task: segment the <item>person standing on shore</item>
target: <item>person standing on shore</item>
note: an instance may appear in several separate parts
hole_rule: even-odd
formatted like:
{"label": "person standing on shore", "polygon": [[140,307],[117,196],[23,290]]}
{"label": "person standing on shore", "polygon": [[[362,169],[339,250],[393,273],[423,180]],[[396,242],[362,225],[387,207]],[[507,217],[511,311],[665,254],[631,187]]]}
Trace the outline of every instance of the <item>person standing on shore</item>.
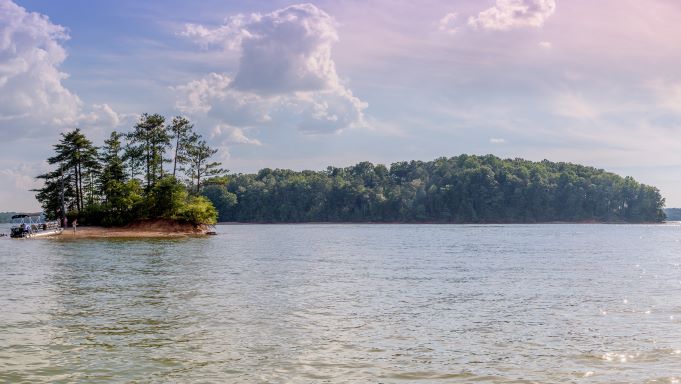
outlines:
{"label": "person standing on shore", "polygon": [[74,219],[73,223],[72,224],[74,236],[76,234],[77,224],[78,226],[77,219]]}

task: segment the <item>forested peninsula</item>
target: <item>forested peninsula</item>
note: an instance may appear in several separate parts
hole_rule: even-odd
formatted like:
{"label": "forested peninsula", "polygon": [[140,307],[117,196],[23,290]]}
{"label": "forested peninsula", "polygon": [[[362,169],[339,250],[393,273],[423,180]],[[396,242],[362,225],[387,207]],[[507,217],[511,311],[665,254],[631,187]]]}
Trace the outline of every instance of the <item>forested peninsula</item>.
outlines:
{"label": "forested peninsula", "polygon": [[255,174],[236,174],[210,180],[203,187],[202,194],[210,199],[219,211],[219,221],[258,223],[312,222],[497,223],[578,222],[662,222],[665,218],[664,201],[657,188],[639,183],[630,177],[623,177],[600,169],[568,163],[547,161],[535,162],[519,159],[501,159],[495,156],[460,155],[455,157],[424,161],[396,162],[387,167],[366,162],[344,168],[329,167],[323,171],[296,171],[281,169],[264,169]]}

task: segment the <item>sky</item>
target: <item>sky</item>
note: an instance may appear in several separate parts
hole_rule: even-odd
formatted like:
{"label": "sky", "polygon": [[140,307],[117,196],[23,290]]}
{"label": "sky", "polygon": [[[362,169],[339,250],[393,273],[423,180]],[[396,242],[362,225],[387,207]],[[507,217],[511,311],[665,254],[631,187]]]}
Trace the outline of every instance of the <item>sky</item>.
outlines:
{"label": "sky", "polygon": [[178,1],[0,0],[0,211],[34,211],[40,209],[30,189],[41,186],[35,176],[50,169],[46,161],[61,133],[79,127],[99,146],[112,130],[129,131],[143,112],[187,116],[210,144],[219,149],[218,158],[232,172],[252,172],[265,167],[320,170],[330,166],[348,166],[364,160],[386,164],[406,160],[429,160],[463,154],[494,154],[501,157],[572,162],[602,168],[659,188],[669,207],[681,206],[681,53],[678,42],[681,31],[681,3],[675,0],[530,0],[316,1],[305,3],[278,1]]}

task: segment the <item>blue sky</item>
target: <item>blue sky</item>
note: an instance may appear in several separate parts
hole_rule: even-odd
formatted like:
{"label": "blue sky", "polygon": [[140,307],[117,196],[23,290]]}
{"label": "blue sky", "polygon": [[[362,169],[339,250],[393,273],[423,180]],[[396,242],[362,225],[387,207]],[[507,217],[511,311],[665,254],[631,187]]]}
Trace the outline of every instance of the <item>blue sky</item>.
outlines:
{"label": "blue sky", "polygon": [[28,190],[38,185],[33,176],[49,168],[45,162],[59,133],[79,126],[98,144],[112,130],[128,130],[142,112],[188,116],[216,148],[225,166],[235,172],[249,172],[263,168],[324,169],[327,165],[346,166],[365,160],[384,163],[415,159],[425,160],[468,153],[574,162],[604,168],[659,187],[670,206],[681,206],[681,138],[681,52],[677,43],[681,6],[676,1],[578,0],[323,1],[307,3],[275,1],[224,2],[146,1],[76,1],[0,0],[0,131],[5,135],[0,143],[0,210],[34,210],[39,207]]}

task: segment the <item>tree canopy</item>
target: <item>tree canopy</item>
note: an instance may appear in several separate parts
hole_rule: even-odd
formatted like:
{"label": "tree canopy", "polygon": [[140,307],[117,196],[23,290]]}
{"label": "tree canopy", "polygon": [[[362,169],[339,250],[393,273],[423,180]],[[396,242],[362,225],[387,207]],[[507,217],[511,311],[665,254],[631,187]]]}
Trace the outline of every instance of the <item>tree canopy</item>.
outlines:
{"label": "tree canopy", "polygon": [[322,171],[297,171],[265,168],[254,174],[228,174],[213,158],[217,151],[202,138],[186,118],[176,116],[168,126],[163,115],[143,114],[130,133],[113,132],[98,149],[79,129],[64,133],[54,146],[55,154],[47,160],[55,169],[37,177],[45,181],[36,196],[48,216],[56,218],[67,216],[89,224],[122,225],[141,218],[168,218],[196,223],[213,223],[217,220],[245,222],[431,222],[454,223],[613,222],[658,222],[665,219],[664,200],[656,188],[600,169],[568,163],[547,161],[535,162],[519,159],[502,159],[492,155],[481,156],[463,155],[426,161],[397,162],[388,166],[363,162],[344,168],[330,167]]}
{"label": "tree canopy", "polygon": [[664,200],[656,188],[641,184],[630,177],[623,177],[600,169],[568,163],[544,161],[534,162],[516,158],[503,160],[492,155],[481,156],[462,155],[454,157],[425,161],[396,162],[388,167],[365,162],[344,168],[329,167],[323,171],[295,171],[283,169],[263,169],[256,174],[239,174],[209,181],[202,192],[218,207],[220,221],[257,222],[429,222],[462,223],[607,222],[658,222],[664,220]]}
{"label": "tree canopy", "polygon": [[[139,219],[153,219],[160,218],[180,220],[197,224],[214,224],[217,219],[217,211],[210,201],[201,194],[203,187],[203,177],[220,175],[225,172],[220,167],[220,163],[209,161],[218,150],[210,148],[200,135],[195,132],[191,123],[183,117],[175,117],[170,125],[166,125],[164,116],[156,114],[143,114],[130,133],[112,132],[101,148],[97,148],[79,129],[63,133],[59,142],[54,145],[54,155],[47,160],[55,169],[37,177],[44,181],[43,187],[36,190],[36,196],[48,217],[78,219],[81,224],[123,225]],[[190,177],[183,178],[175,172],[180,166]],[[170,172],[165,171],[164,164],[173,164]]]}

